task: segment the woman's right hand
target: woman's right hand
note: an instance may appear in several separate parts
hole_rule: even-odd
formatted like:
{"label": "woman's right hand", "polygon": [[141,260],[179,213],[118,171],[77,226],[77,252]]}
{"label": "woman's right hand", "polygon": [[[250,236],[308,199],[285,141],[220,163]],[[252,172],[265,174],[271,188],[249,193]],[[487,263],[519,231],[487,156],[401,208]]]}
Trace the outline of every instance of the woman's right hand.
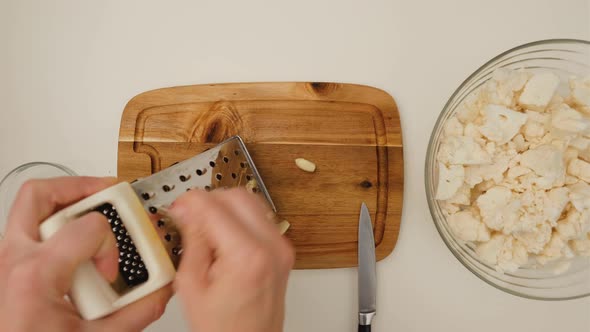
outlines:
{"label": "woman's right hand", "polygon": [[295,257],[294,249],[267,217],[270,211],[260,198],[242,189],[232,189],[209,193],[201,191],[190,191],[175,201],[169,212],[178,224],[183,240],[183,254],[174,285],[183,305],[186,318],[194,331],[222,332],[279,332],[283,329],[285,295],[289,273],[293,266]]}

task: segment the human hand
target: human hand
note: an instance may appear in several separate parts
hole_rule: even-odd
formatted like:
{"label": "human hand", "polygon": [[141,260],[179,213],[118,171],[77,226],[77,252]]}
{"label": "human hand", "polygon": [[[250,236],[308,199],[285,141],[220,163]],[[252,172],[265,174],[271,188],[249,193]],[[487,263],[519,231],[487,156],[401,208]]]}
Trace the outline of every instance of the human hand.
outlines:
{"label": "human hand", "polygon": [[74,307],[65,297],[71,286],[73,275],[78,265],[92,258],[101,274],[110,282],[116,278],[118,270],[116,242],[106,219],[100,213],[91,213],[69,223],[45,242],[40,242],[39,224],[63,207],[67,206],[114,184],[113,179],[82,177],[66,177],[44,180],[33,180],[26,183],[18,193],[9,216],[4,239],[0,240],[0,331],[136,331],[141,330],[161,316],[171,295],[170,286],[162,289],[130,305],[107,317],[93,321],[85,321],[79,316]]}
{"label": "human hand", "polygon": [[208,193],[200,191],[191,191],[177,199],[170,209],[170,213],[179,226],[183,241],[183,253],[174,285],[183,305],[186,316],[192,329],[196,331],[219,332],[275,332],[282,331],[284,316],[284,304],[288,277],[294,263],[294,249],[267,217],[270,211],[259,198],[241,189],[232,189]]}

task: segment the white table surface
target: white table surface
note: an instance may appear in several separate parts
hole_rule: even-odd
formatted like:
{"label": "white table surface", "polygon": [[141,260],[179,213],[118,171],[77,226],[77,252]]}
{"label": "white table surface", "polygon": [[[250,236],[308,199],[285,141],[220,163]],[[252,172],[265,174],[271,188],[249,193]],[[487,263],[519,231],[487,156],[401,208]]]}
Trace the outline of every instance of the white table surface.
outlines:
{"label": "white table surface", "polygon": [[[160,87],[204,83],[252,81],[333,81],[366,84],[383,89],[396,97],[401,115],[405,149],[405,198],[401,233],[395,251],[378,265],[378,310],[374,331],[590,331],[590,298],[557,303],[521,299],[492,288],[475,277],[452,256],[441,240],[429,216],[424,191],[423,164],[429,134],[437,116],[449,96],[465,77],[494,55],[519,44],[535,40],[560,37],[590,39],[590,1],[513,0],[477,1],[325,1],[313,0],[283,1],[124,1],[0,0],[0,175],[22,163],[35,160],[60,162],[86,175],[115,175],[118,128],[121,113],[127,101],[138,93]],[[288,287],[286,331],[354,331],[356,327],[356,269],[293,271]],[[178,303],[173,299],[164,317],[150,327],[148,331],[179,331],[185,328]]]}

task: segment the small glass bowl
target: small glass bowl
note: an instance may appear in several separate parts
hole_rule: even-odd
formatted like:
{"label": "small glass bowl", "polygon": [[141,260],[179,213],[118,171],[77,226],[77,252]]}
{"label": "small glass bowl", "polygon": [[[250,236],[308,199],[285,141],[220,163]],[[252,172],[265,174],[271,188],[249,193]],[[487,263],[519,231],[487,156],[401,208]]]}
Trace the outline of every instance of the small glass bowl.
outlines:
{"label": "small glass bowl", "polygon": [[[439,203],[435,198],[438,173],[436,158],[439,148],[444,122],[453,115],[464,99],[478,89],[490,79],[495,69],[502,68],[516,69],[523,68],[532,72],[550,70],[559,76],[564,83],[572,76],[584,77],[590,74],[590,42],[582,40],[557,39],[538,41],[522,45],[509,50],[495,57],[474,72],[460,85],[447,102],[439,116],[431,135],[426,157],[425,170],[425,180],[427,199],[432,217],[439,233],[446,245],[460,262],[480,279],[497,288],[511,294],[527,298],[545,300],[564,300],[590,296],[590,259],[586,257],[578,257],[572,260],[568,270],[562,273],[557,272],[565,267],[563,262],[556,262],[543,267],[525,266],[512,273],[500,273],[493,267],[480,260],[472,246],[456,238],[448,225]],[[558,89],[567,89],[567,84]]]}
{"label": "small glass bowl", "polygon": [[8,173],[0,182],[0,239],[1,237],[12,205],[20,188],[27,180],[57,177],[64,176],[73,176],[77,175],[74,171],[65,166],[53,163],[45,162],[31,162],[19,166]]}

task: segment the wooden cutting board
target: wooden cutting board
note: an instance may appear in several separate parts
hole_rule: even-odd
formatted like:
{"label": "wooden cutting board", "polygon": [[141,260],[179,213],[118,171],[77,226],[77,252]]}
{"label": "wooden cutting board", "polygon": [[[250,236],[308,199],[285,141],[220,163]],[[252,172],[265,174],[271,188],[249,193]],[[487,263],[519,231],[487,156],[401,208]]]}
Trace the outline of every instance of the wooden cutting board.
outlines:
{"label": "wooden cutting board", "polygon": [[[120,179],[129,181],[152,174],[178,161],[189,158],[233,135],[240,135],[244,140],[277,208],[279,215],[293,225],[286,234],[297,250],[296,268],[330,268],[356,266],[357,262],[357,228],[361,202],[365,201],[371,210],[378,261],[391,253],[397,240],[402,210],[403,178],[402,136],[399,115],[394,99],[384,91],[366,86],[332,83],[287,83],[249,83],[200,85],[166,88],[145,92],[135,97],[127,104],[122,116],[118,148],[118,175]],[[300,157],[313,161],[317,166],[316,173],[306,173],[296,167],[294,160]]]}

